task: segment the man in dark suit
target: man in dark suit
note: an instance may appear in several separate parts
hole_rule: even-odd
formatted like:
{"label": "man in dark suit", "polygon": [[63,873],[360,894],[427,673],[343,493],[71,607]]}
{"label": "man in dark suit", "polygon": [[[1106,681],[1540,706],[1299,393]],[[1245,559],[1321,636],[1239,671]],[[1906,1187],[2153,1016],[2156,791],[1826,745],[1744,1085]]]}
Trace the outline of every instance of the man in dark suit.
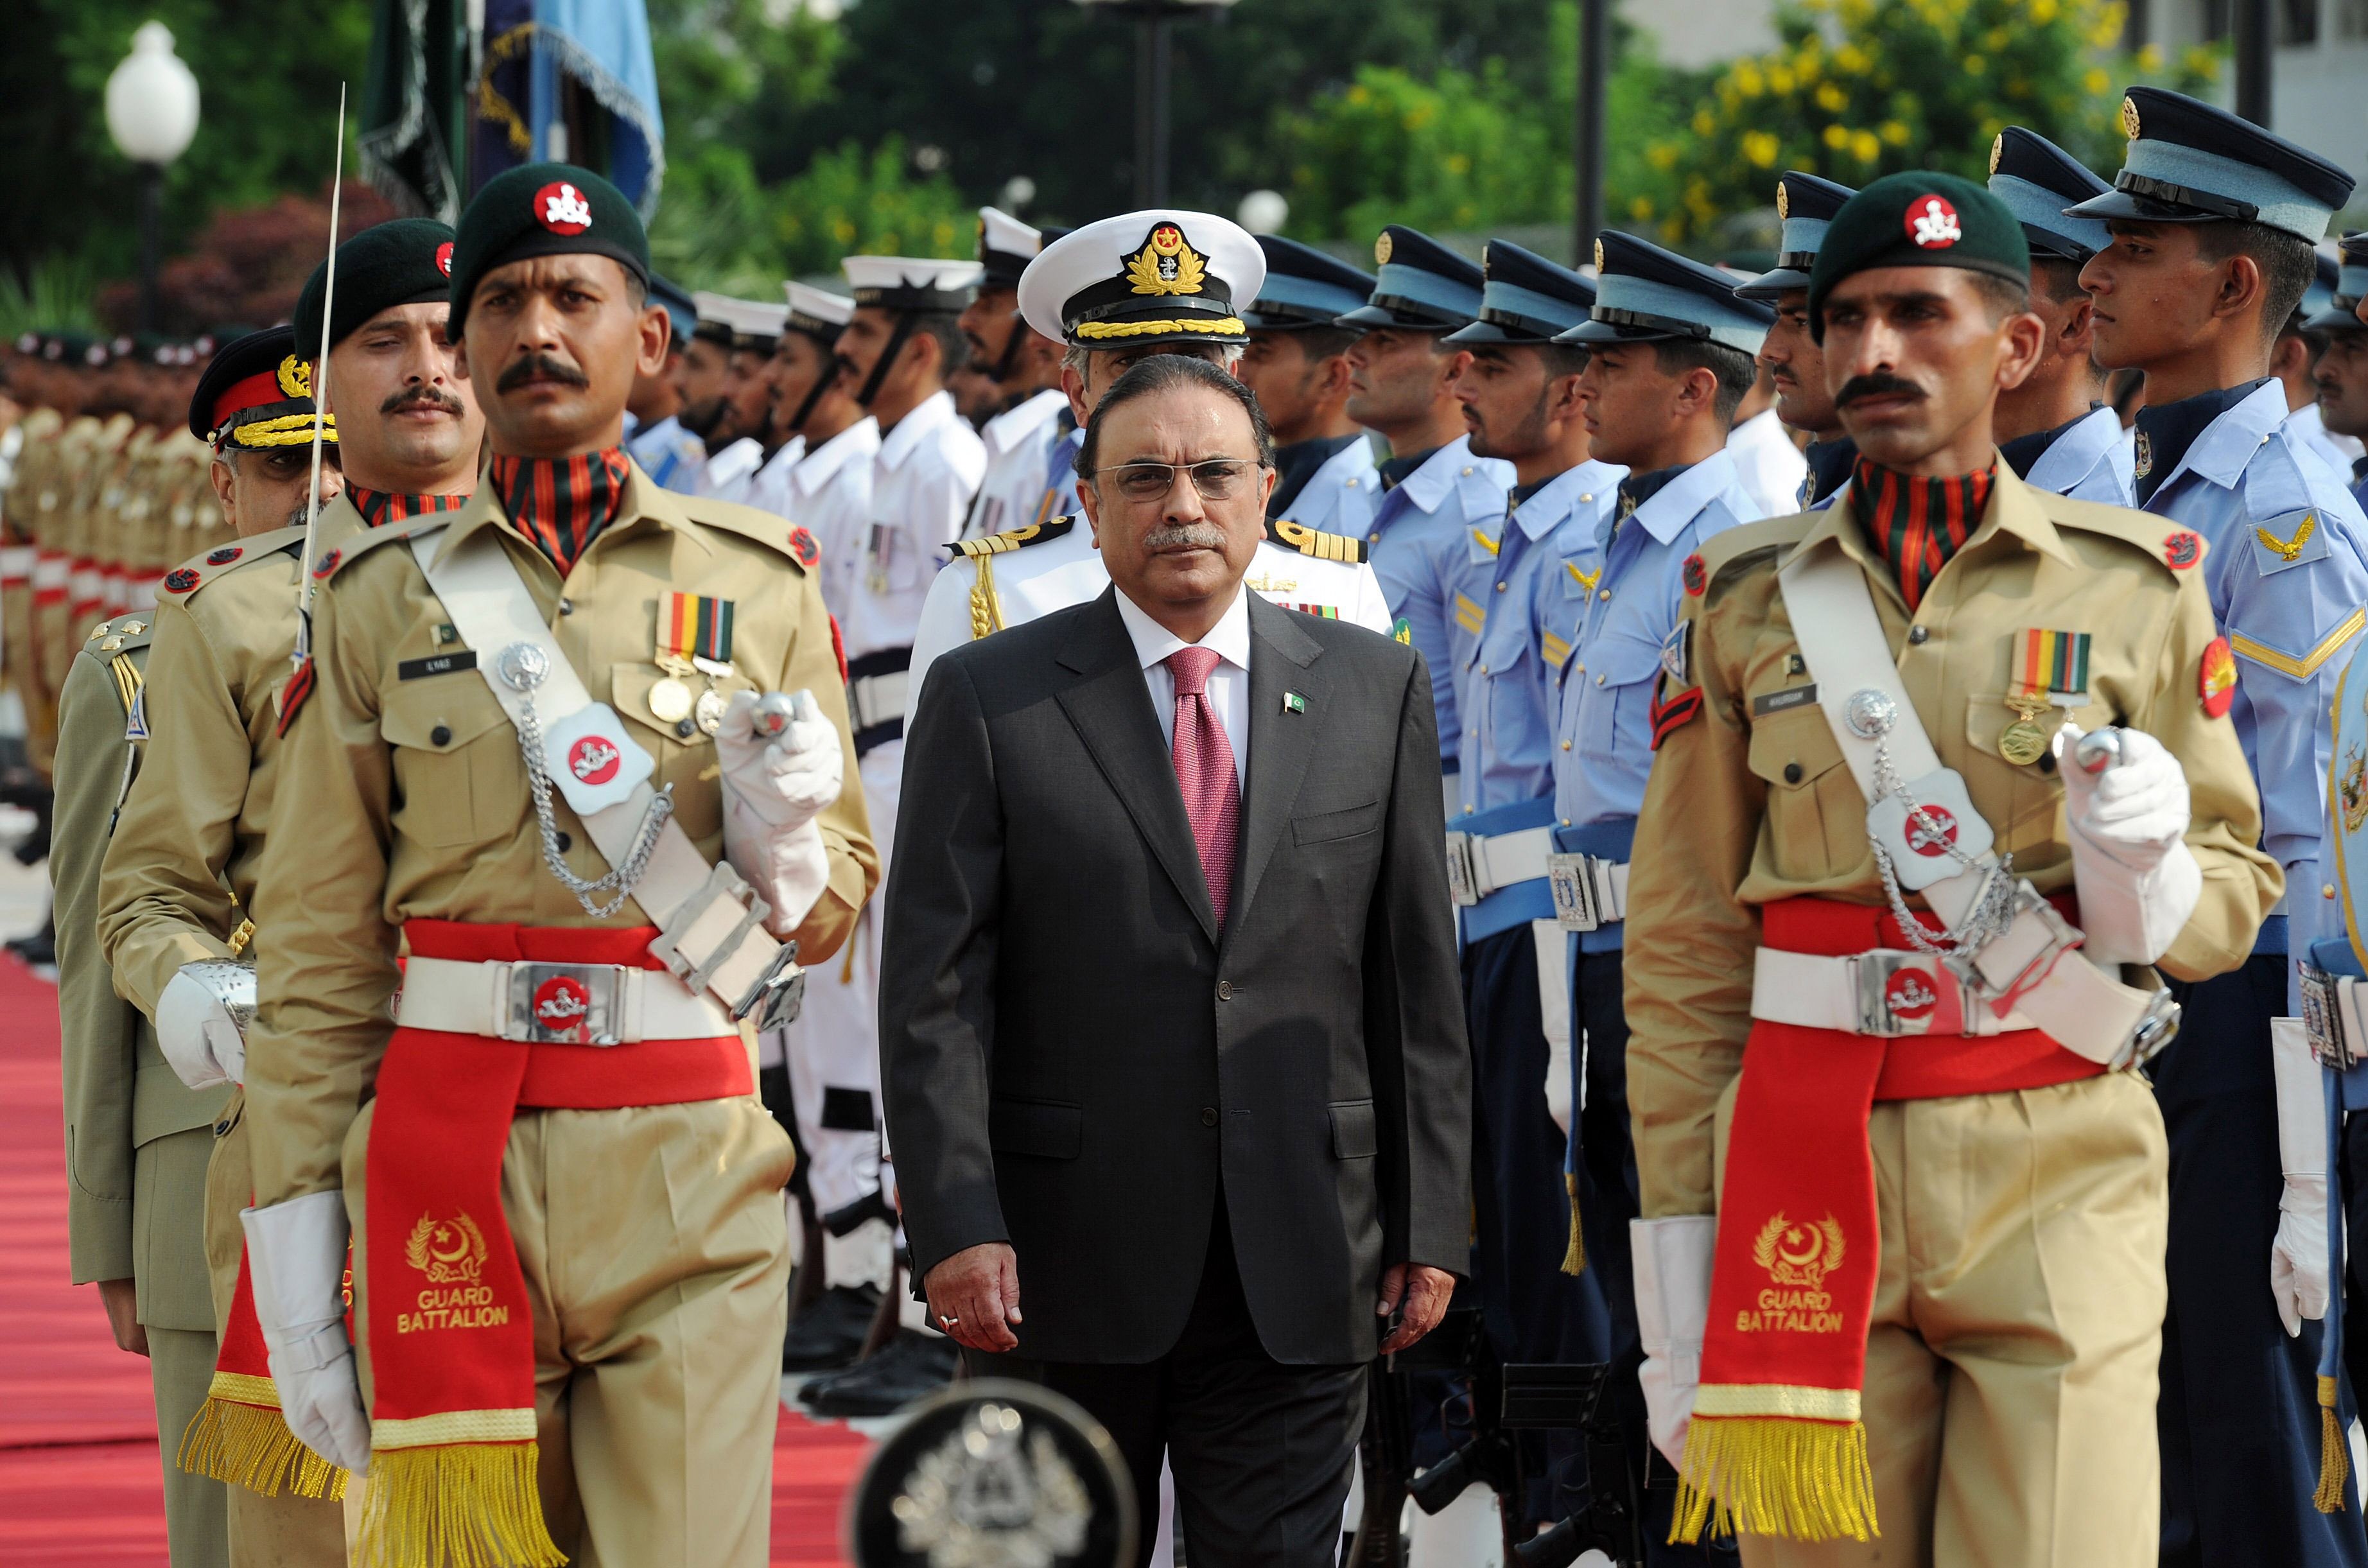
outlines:
{"label": "man in dark suit", "polygon": [[1365,1362],[1417,1340],[1438,1322],[1468,1248],[1469,1074],[1447,893],[1429,678],[1412,650],[1349,625],[1287,611],[1242,588],[1273,480],[1270,444],[1254,399],[1230,375],[1201,362],[1162,355],[1130,369],[1094,412],[1078,460],[1084,503],[1114,585],[1098,599],[950,652],[930,673],[911,733],[887,915],[882,1006],[882,1081],[906,1229],[932,1313],[985,1373],[1029,1377],[1076,1399],[1112,1431],[1146,1500],[1167,1451],[1196,1565],[1331,1563],[1362,1415]]}

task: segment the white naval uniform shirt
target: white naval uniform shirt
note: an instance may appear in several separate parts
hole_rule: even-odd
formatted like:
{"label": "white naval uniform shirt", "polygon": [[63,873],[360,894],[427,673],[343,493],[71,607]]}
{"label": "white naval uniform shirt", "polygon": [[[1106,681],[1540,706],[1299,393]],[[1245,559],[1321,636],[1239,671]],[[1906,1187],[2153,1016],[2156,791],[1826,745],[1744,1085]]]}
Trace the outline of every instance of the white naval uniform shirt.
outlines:
{"label": "white naval uniform shirt", "polygon": [[761,444],[753,437],[742,437],[710,458],[700,476],[697,494],[734,502],[745,502],[749,485],[765,460]]}
{"label": "white naval uniform shirt", "polygon": [[745,503],[780,517],[789,518],[787,478],[789,472],[804,457],[805,442],[803,436],[793,436],[768,457],[750,481],[743,499]]}
{"label": "white naval uniform shirt", "polygon": [[957,413],[951,394],[941,391],[922,403],[882,436],[874,460],[871,517],[856,543],[853,580],[839,609],[845,653],[850,661],[878,651],[911,646],[932,581],[947,558],[943,546],[957,539],[985,466],[985,449],[977,436]]}
{"label": "white naval uniform shirt", "polygon": [[[1060,537],[991,556],[996,601],[1003,626],[1014,626],[1096,597],[1111,585],[1087,520],[1080,515]],[[1383,635],[1391,635],[1394,622],[1380,583],[1369,563],[1321,560],[1261,539],[1244,584],[1283,608],[1320,607],[1322,612]],[[963,555],[953,560],[932,585],[914,639],[906,700],[906,722],[911,722],[929,664],[949,650],[973,640],[971,593],[978,580],[977,561]]]}
{"label": "white naval uniform shirt", "polygon": [[986,457],[985,471],[961,536],[966,539],[981,538],[1035,522],[1044,496],[1049,449],[1058,437],[1060,416],[1068,407],[1066,395],[1056,388],[1040,392],[987,421],[980,432]]}
{"label": "white naval uniform shirt", "polygon": [[863,540],[872,512],[873,463],[881,442],[876,422],[867,415],[808,452],[786,475],[787,517],[814,533],[822,555],[821,583],[826,608],[843,618],[859,574]]}
{"label": "white naval uniform shirt", "polygon": [[1807,462],[1771,407],[1734,427],[1725,449],[1733,459],[1737,483],[1756,506],[1760,517],[1790,517],[1800,510],[1799,489],[1807,472]]}
{"label": "white naval uniform shirt", "polygon": [[1325,461],[1308,480],[1282,514],[1291,520],[1322,531],[1339,533],[1361,540],[1370,532],[1372,514],[1383,492],[1370,440],[1360,434]]}
{"label": "white naval uniform shirt", "polygon": [[[1237,591],[1231,604],[1198,645],[1217,653],[1219,660],[1207,679],[1204,698],[1218,720],[1233,755],[1237,792],[1246,785],[1248,744],[1247,719],[1250,642],[1247,594]],[[1189,644],[1158,623],[1122,592],[1114,596],[1116,607],[1136,651],[1164,739],[1173,751],[1176,702],[1174,672],[1164,661]]]}

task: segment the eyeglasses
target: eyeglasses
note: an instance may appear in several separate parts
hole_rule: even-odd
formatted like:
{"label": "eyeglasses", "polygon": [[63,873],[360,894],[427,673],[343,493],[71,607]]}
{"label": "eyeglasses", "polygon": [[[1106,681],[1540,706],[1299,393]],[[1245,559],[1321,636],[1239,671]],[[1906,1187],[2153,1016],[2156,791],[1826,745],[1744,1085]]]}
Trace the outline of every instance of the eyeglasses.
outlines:
{"label": "eyeglasses", "polygon": [[1095,474],[1115,473],[1115,486],[1126,500],[1145,503],[1166,499],[1180,473],[1187,474],[1201,498],[1214,501],[1229,500],[1251,482],[1262,465],[1238,459],[1220,458],[1187,464],[1138,461],[1094,470]]}

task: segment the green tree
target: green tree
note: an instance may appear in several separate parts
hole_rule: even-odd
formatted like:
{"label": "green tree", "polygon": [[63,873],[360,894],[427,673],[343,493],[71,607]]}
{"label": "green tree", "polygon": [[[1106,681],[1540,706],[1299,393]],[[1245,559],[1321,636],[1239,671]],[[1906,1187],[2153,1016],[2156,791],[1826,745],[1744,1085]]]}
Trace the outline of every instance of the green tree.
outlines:
{"label": "green tree", "polygon": [[1715,76],[1678,133],[1652,141],[1645,156],[1675,182],[1673,196],[1631,198],[1624,216],[1673,244],[1702,243],[1716,234],[1726,216],[1767,206],[1777,172],[1794,166],[1853,186],[1896,170],[1926,166],[1984,178],[1994,138],[2009,123],[2031,127],[2097,168],[2112,168],[2119,161],[2118,108],[2123,81],[2157,78],[2189,93],[2209,85],[2218,62],[2212,51],[2190,50],[2169,69],[2154,51],[2131,59],[2115,53],[2126,17],[2122,0],[1788,0],[1777,11],[1778,49],[1735,62]]}

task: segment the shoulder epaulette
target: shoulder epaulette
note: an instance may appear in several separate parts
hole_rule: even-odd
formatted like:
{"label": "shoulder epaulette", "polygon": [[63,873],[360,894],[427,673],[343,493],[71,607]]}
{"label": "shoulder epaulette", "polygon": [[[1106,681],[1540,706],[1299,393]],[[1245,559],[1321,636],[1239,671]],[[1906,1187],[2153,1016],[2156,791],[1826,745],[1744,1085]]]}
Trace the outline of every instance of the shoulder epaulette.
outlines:
{"label": "shoulder epaulette", "polygon": [[789,558],[809,572],[820,564],[819,542],[810,530],[756,506],[708,497],[676,496],[669,497],[697,524],[716,528],[763,545]]}
{"label": "shoulder epaulette", "polygon": [[254,562],[301,549],[304,529],[294,526],[221,545],[188,560],[167,573],[159,585],[160,596],[185,601],[208,584]]}
{"label": "shoulder epaulette", "polygon": [[2199,532],[2184,528],[2157,515],[2122,506],[2060,496],[2026,486],[2055,527],[2107,537],[2126,543],[2151,560],[2175,579],[2196,574],[2211,547]]}
{"label": "shoulder epaulette", "polygon": [[83,651],[103,660],[148,645],[154,635],[153,613],[134,611],[101,622],[89,632]]}
{"label": "shoulder epaulette", "polygon": [[977,558],[1013,551],[1030,545],[1060,539],[1073,529],[1077,519],[1073,514],[979,538],[955,540],[944,546],[951,558]]}
{"label": "shoulder epaulette", "polygon": [[1313,558],[1351,563],[1363,563],[1368,558],[1368,543],[1362,538],[1318,530],[1285,518],[1269,519],[1266,535],[1270,541]]}
{"label": "shoulder epaulette", "polygon": [[1822,521],[1822,514],[1802,513],[1748,523],[1718,532],[1702,543],[1691,560],[1701,562],[1701,589],[1694,589],[1691,579],[1686,585],[1698,594],[1728,570],[1764,554],[1778,552],[1800,540]]}
{"label": "shoulder epaulette", "polygon": [[426,512],[401,522],[383,525],[347,538],[340,543],[323,551],[313,566],[313,576],[325,585],[358,558],[397,540],[406,540],[439,530],[450,525],[457,514],[450,512]]}

